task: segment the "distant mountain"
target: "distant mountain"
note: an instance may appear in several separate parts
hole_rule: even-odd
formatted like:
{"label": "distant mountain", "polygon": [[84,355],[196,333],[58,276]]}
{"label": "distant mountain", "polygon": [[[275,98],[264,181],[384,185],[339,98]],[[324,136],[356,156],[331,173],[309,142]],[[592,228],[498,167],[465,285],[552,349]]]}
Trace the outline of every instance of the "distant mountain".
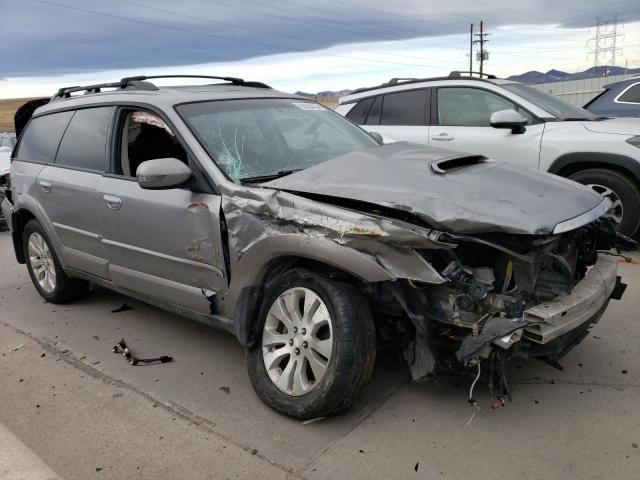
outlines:
{"label": "distant mountain", "polygon": [[341,90],[339,91],[323,91],[316,93],[310,93],[299,91],[295,92],[295,96],[296,95],[311,97],[339,97],[347,95],[353,92],[350,90]]}
{"label": "distant mountain", "polygon": [[507,78],[509,80],[518,81],[524,83],[533,84],[553,82],[568,80],[578,80],[603,76],[606,72],[607,76],[617,75],[621,75],[625,73],[640,73],[640,68],[632,69],[625,69],[624,67],[612,66],[600,66],[598,67],[592,67],[582,72],[573,73],[573,74],[553,69],[545,73],[537,71],[531,71],[518,75],[514,75]]}

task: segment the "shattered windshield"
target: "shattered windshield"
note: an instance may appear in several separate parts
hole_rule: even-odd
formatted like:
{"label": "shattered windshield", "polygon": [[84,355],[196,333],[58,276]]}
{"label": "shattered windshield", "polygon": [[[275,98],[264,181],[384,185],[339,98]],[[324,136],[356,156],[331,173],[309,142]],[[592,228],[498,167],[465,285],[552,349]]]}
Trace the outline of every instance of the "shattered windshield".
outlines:
{"label": "shattered windshield", "polygon": [[249,181],[263,177],[276,176],[303,169],[348,153],[374,147],[378,145],[369,135],[334,112],[313,102],[295,99],[248,99],[239,100],[215,101],[181,105],[177,109],[214,161],[236,182]]}
{"label": "shattered windshield", "polygon": [[561,120],[595,120],[597,116],[588,111],[567,102],[559,98],[533,87],[519,83],[506,83],[501,86],[513,93],[516,94]]}

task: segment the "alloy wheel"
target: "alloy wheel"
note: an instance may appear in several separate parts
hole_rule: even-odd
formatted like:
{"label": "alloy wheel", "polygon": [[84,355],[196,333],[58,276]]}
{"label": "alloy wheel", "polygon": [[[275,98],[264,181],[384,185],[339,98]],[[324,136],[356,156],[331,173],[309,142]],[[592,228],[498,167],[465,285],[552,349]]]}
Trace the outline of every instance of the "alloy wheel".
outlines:
{"label": "alloy wheel", "polygon": [[299,396],[309,393],[318,385],[326,373],[331,357],[333,347],[332,320],[326,305],[319,295],[310,289],[301,287],[295,287],[287,290],[278,296],[268,311],[262,335],[262,349],[264,364],[269,377],[273,383],[281,392],[293,396]]}
{"label": "alloy wheel", "polygon": [[616,227],[622,222],[624,209],[621,199],[611,188],[602,185],[594,184],[588,184],[587,186],[605,198],[609,200],[611,204],[605,216],[613,221]]}
{"label": "alloy wheel", "polygon": [[47,293],[51,293],[55,290],[56,284],[56,276],[54,260],[50,250],[44,238],[38,232],[33,232],[30,236],[28,242],[28,253],[30,265],[36,280],[41,288]]}

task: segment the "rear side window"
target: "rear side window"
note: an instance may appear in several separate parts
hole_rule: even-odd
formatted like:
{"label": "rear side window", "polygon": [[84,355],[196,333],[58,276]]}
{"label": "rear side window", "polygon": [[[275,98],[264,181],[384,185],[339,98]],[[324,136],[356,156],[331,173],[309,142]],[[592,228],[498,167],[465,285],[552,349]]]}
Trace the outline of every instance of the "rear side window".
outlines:
{"label": "rear side window", "polygon": [[346,117],[354,123],[358,125],[364,124],[367,116],[369,112],[371,106],[374,100],[374,97],[362,100],[355,105],[348,113]]}
{"label": "rear side window", "polygon": [[425,111],[427,94],[426,90],[414,90],[384,95],[380,123],[382,125],[395,125],[412,126],[425,124]]}
{"label": "rear side window", "polygon": [[54,161],[58,147],[63,134],[74,112],[61,112],[34,118],[31,120],[22,137],[20,143],[16,158],[21,160],[45,162],[50,163]]}
{"label": "rear side window", "polygon": [[110,124],[113,113],[113,107],[98,107],[78,110],[71,120],[60,145],[55,163],[61,165],[100,171],[105,171],[107,138]]}
{"label": "rear side window", "polygon": [[617,99],[617,101],[621,102],[640,103],[640,83],[636,83],[629,88],[621,95]]}

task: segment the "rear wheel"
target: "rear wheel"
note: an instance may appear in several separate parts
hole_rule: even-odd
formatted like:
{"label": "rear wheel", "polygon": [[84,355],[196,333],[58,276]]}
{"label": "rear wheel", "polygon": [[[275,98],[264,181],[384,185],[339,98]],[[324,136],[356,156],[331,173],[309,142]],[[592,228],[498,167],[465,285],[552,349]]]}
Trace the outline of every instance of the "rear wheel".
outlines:
{"label": "rear wheel", "polygon": [[23,250],[30,276],[34,285],[42,297],[50,303],[66,303],[80,296],[86,292],[88,285],[86,281],[69,277],[64,271],[55,253],[45,232],[36,220],[29,220],[23,231]]}
{"label": "rear wheel", "polygon": [[626,235],[631,236],[636,233],[640,225],[640,191],[633,181],[626,176],[616,171],[605,169],[587,169],[573,174],[568,178],[588,186],[611,202],[609,210],[606,215],[615,225],[617,230]]}
{"label": "rear wheel", "polygon": [[308,270],[294,269],[279,276],[266,291],[259,318],[260,336],[253,347],[248,350],[248,371],[256,393],[268,405],[283,414],[300,419],[308,419],[338,414],[349,408],[371,375],[375,358],[375,331],[370,308],[362,293],[351,285],[327,279]]}

